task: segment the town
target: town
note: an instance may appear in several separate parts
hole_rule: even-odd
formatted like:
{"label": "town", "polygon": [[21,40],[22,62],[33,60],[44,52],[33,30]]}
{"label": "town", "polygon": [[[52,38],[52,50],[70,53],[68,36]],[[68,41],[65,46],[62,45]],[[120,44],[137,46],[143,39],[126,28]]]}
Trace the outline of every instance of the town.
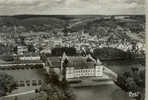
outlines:
{"label": "town", "polygon": [[[111,84],[119,87],[125,91],[132,93],[138,92],[139,94],[134,98],[137,98],[144,94],[143,91],[145,83],[144,72],[145,74],[145,37],[144,39],[145,31],[145,25],[141,22],[139,25],[139,19],[135,19],[128,16],[111,16],[103,17],[103,19],[99,17],[95,17],[91,20],[84,17],[77,19],[72,19],[70,23],[66,26],[61,27],[57,30],[47,31],[46,28],[41,31],[34,31],[33,29],[29,31],[23,31],[26,26],[12,25],[1,25],[2,29],[0,31],[0,73],[2,73],[2,80],[6,79],[10,80],[9,88],[1,83],[0,83],[5,91],[0,92],[0,96],[5,97],[1,99],[16,100],[37,100],[43,91],[44,93],[49,95],[42,99],[38,99],[41,100],[50,100],[49,98],[53,96],[53,98],[64,98],[60,100],[71,100],[72,100],[70,94],[71,88],[86,87]],[[136,62],[134,66],[130,65],[123,65],[126,66],[131,66],[123,73],[123,77],[119,74],[118,70],[115,70],[112,63],[108,66],[108,61],[113,61],[118,62],[123,61]],[[35,29],[37,29],[43,25],[39,26],[35,25]],[[106,22],[111,21],[114,26]],[[135,84],[131,86],[130,82],[134,82]],[[27,95],[27,98],[21,97],[23,95]],[[49,25],[44,24],[43,27],[47,26]],[[82,29],[77,29],[78,26]],[[141,75],[139,76],[135,78],[136,75]],[[51,99],[54,100],[58,100],[60,99]],[[43,95],[40,97],[44,97]],[[11,31],[10,33],[9,28]]]}

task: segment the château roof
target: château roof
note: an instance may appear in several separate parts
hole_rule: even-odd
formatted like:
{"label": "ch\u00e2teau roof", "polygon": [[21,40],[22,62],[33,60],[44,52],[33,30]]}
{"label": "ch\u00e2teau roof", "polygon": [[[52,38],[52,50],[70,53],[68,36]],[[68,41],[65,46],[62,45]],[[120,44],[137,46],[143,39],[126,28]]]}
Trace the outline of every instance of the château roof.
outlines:
{"label": "ch\u00e2teau roof", "polygon": [[[77,69],[78,69],[82,68],[80,69],[87,68],[92,68],[96,66],[96,65],[100,65],[102,63],[96,63],[95,61],[88,57],[78,56],[68,56],[68,63],[67,67],[73,67]],[[52,67],[57,67],[55,68],[59,67],[60,69],[61,65],[62,57],[48,57],[47,60],[49,66]]]}

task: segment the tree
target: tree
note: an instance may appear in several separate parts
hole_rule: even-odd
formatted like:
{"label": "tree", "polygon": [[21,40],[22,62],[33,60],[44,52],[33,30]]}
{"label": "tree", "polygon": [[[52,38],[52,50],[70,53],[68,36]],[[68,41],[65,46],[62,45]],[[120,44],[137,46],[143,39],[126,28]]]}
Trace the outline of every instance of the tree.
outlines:
{"label": "tree", "polygon": [[102,48],[98,48],[94,49],[94,54],[92,54],[96,56],[94,57],[99,57],[101,59],[107,58],[108,60],[108,58],[113,59],[127,59],[128,55],[127,53],[119,49],[114,48],[110,47],[104,47]]}
{"label": "tree", "polygon": [[115,83],[122,89],[127,92],[138,93],[138,96],[136,97],[134,97],[138,100],[144,100],[141,98],[144,98],[145,90],[144,92],[145,88],[145,69],[143,68],[141,69],[136,67],[132,67],[131,69],[132,70],[128,72],[124,72],[123,74],[118,75],[117,81]]}
{"label": "tree", "polygon": [[75,97],[72,91],[69,86],[67,81],[60,81],[58,76],[54,71],[50,71],[50,73],[45,75],[47,76],[46,77],[45,82],[44,82],[39,90],[37,90],[37,94],[39,91],[39,95],[37,96],[38,100],[74,100],[75,98]]}
{"label": "tree", "polygon": [[12,54],[8,53],[6,54],[5,54],[2,56],[2,60],[7,61],[14,61],[14,58]]}
{"label": "tree", "polygon": [[32,45],[28,45],[28,51],[31,52],[35,52],[35,47]]}
{"label": "tree", "polygon": [[15,88],[16,90],[17,84],[12,76],[8,75],[4,73],[0,73],[0,97],[3,96],[4,96],[8,93],[11,93]]}

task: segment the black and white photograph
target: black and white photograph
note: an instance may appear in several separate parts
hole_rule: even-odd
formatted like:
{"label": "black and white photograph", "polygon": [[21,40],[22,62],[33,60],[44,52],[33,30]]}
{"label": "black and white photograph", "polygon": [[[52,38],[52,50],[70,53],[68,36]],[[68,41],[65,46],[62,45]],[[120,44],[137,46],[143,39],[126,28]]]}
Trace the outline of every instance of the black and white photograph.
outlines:
{"label": "black and white photograph", "polygon": [[145,0],[0,0],[0,100],[145,100],[146,94],[146,83],[145,85],[146,77],[146,33],[145,31],[146,27]]}

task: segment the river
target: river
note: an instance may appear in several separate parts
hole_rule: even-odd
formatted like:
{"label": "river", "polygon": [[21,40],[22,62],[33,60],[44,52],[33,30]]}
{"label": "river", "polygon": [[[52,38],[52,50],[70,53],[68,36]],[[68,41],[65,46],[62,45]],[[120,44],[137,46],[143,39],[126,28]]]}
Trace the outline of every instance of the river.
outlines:
{"label": "river", "polygon": [[[89,87],[77,88],[72,89],[74,90],[74,94],[76,95],[76,100],[134,100],[133,98],[129,97],[127,93],[126,93],[117,86],[118,85],[113,84],[111,85],[101,85],[93,87]],[[115,72],[118,73],[122,73],[126,71],[131,70],[129,69],[133,66],[137,66],[144,67],[140,65],[142,64],[140,63],[143,63],[143,60],[142,62],[138,60],[134,61],[122,60],[123,61],[119,60],[121,61],[104,61],[103,64],[107,66],[107,67],[111,69]]]}
{"label": "river", "polygon": [[131,98],[130,98],[127,93],[126,93],[120,89],[120,88],[115,85],[99,85],[101,86],[90,87],[80,88],[76,88],[74,89],[74,93],[76,96],[76,100],[135,100]]}

